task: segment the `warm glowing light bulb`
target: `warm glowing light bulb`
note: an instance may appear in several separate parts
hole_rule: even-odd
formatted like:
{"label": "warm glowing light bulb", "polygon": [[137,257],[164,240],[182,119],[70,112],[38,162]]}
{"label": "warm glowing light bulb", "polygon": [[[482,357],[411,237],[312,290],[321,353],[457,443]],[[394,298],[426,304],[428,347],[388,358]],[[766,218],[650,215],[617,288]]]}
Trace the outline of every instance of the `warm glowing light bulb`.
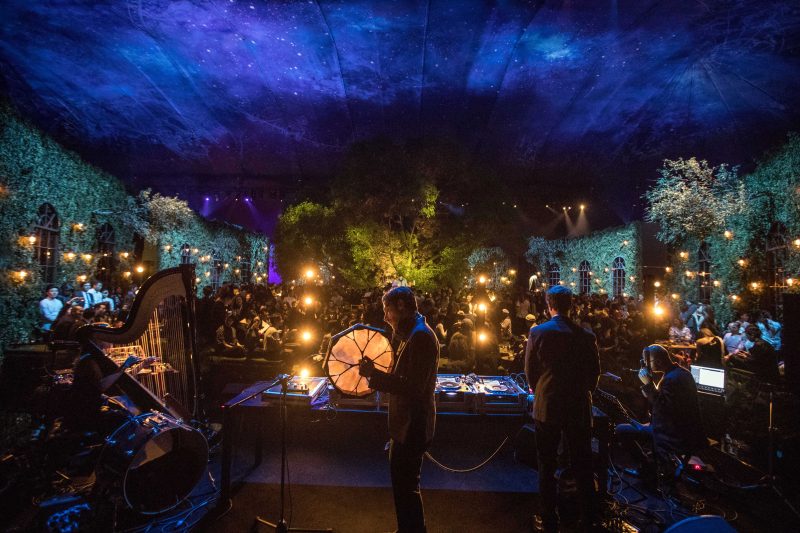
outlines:
{"label": "warm glowing light bulb", "polygon": [[656,316],[662,316],[664,312],[663,308],[657,305],[653,309]]}
{"label": "warm glowing light bulb", "polygon": [[145,269],[144,270],[144,266],[141,265],[137,266],[136,269],[135,269],[137,273],[143,273]]}
{"label": "warm glowing light bulb", "polygon": [[479,283],[482,284],[486,283],[487,279],[486,277],[482,275],[478,279]]}
{"label": "warm glowing light bulb", "polygon": [[516,274],[516,270],[514,269],[510,269],[508,274],[512,276]]}
{"label": "warm glowing light bulb", "polygon": [[479,311],[484,312],[485,312],[487,308],[485,303],[480,303],[478,306]]}
{"label": "warm glowing light bulb", "polygon": [[672,272],[672,268],[670,267],[665,267],[665,271],[666,273],[670,273]]}
{"label": "warm glowing light bulb", "polygon": [[305,341],[310,341],[312,337],[311,332],[307,330],[306,330],[302,332],[302,340]]}
{"label": "warm glowing light bulb", "polygon": [[312,304],[313,303],[313,299],[309,296],[308,296],[304,298],[304,302],[307,306]]}
{"label": "warm glowing light bulb", "polygon": [[731,294],[731,299],[734,301],[738,300],[738,295],[733,294],[732,296]]}
{"label": "warm glowing light bulb", "polygon": [[622,242],[623,246],[627,246],[629,243],[629,241],[627,240],[625,240]]}
{"label": "warm glowing light bulb", "polygon": [[679,294],[675,293],[674,293],[671,295],[672,299],[677,300],[679,299]]}
{"label": "warm glowing light bulb", "polygon": [[741,265],[741,267],[745,266],[746,262],[744,259],[739,259],[737,262],[740,267]]}
{"label": "warm glowing light bulb", "polygon": [[793,286],[795,280],[792,278],[787,278],[787,280],[786,281],[788,286]]}
{"label": "warm glowing light bulb", "polygon": [[731,231],[727,230],[725,230],[723,234],[726,239],[731,239],[733,238],[733,234]]}
{"label": "warm glowing light bulb", "polygon": [[76,255],[74,252],[69,252],[65,254],[66,259],[70,261],[75,259]]}
{"label": "warm glowing light bulb", "polygon": [[312,269],[308,269],[305,273],[305,276],[310,279],[314,277],[314,272]]}
{"label": "warm glowing light bulb", "polygon": [[583,210],[585,209],[585,205],[584,204],[580,204],[580,209]]}
{"label": "warm glowing light bulb", "polygon": [[713,282],[713,286],[715,287],[719,287],[720,285],[720,281],[718,280],[714,280]]}
{"label": "warm glowing light bulb", "polygon": [[752,282],[751,284],[751,288],[755,290],[756,288],[757,290],[759,286],[758,282]]}
{"label": "warm glowing light bulb", "polygon": [[93,256],[91,255],[93,254],[83,254],[83,256],[82,256],[85,261],[91,261]]}
{"label": "warm glowing light bulb", "polygon": [[23,270],[22,270],[17,273],[17,277],[21,280],[24,280],[28,275],[27,271]]}
{"label": "warm glowing light bulb", "polygon": [[659,288],[661,285],[660,281],[656,281],[655,283],[654,281],[654,287]]}
{"label": "warm glowing light bulb", "polygon": [[35,235],[32,235],[28,237],[28,241],[30,245],[35,245],[37,239]]}
{"label": "warm glowing light bulb", "polygon": [[304,378],[308,378],[310,373],[308,369],[306,368],[302,368],[300,371],[300,377],[306,379]]}
{"label": "warm glowing light bulb", "polygon": [[480,342],[484,342],[487,340],[487,336],[485,332],[480,332],[478,335],[478,339]]}
{"label": "warm glowing light bulb", "polygon": [[687,259],[688,257],[688,252],[682,251],[680,252],[679,253],[679,257],[682,259]]}
{"label": "warm glowing light bulb", "polygon": [[794,240],[793,243],[796,247],[800,247],[800,238],[798,238]]}

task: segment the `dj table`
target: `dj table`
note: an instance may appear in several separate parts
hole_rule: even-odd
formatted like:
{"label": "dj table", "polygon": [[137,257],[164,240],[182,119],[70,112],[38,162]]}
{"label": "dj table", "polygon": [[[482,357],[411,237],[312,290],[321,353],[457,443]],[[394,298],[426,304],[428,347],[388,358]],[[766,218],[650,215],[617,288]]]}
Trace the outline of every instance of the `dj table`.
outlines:
{"label": "dj table", "polygon": [[[463,428],[481,427],[490,422],[495,425],[508,426],[514,425],[518,431],[529,418],[528,412],[534,397],[510,376],[464,376],[452,374],[438,374],[436,393],[437,416],[443,417],[442,422],[456,424]],[[294,378],[287,384],[286,405],[293,418],[301,423],[312,422],[335,416],[342,422],[349,420],[356,423],[386,416],[388,403],[385,395],[373,394],[360,398],[341,396],[330,386],[327,378],[319,377]],[[264,441],[264,420],[274,415],[258,413],[264,410],[274,413],[280,405],[281,386],[266,381],[254,383],[223,404],[223,423],[222,496],[224,502],[230,495],[235,417],[251,413],[252,425],[248,425],[248,433],[254,433],[253,469],[262,464]],[[595,408],[594,423],[599,455],[606,458],[609,438],[606,433],[608,422],[606,415]]]}

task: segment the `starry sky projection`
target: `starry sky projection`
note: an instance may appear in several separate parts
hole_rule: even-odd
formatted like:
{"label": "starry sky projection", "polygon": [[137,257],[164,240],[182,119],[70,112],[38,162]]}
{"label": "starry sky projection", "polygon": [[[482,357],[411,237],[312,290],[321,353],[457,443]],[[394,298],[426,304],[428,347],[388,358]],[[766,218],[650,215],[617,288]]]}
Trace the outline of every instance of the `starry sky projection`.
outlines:
{"label": "starry sky projection", "polygon": [[638,198],[664,157],[692,156],[747,166],[800,125],[800,3],[795,0],[606,0],[543,2],[394,1],[368,0],[269,1],[67,0],[40,2],[5,0],[0,7],[0,62],[3,91],[25,117],[91,161],[137,184],[173,172],[214,177],[239,173],[285,180],[325,180],[352,142],[378,136],[405,139],[435,137],[451,139],[495,168],[506,169],[523,195],[533,195],[544,186],[592,187],[590,194],[616,205],[621,220],[636,212]]}

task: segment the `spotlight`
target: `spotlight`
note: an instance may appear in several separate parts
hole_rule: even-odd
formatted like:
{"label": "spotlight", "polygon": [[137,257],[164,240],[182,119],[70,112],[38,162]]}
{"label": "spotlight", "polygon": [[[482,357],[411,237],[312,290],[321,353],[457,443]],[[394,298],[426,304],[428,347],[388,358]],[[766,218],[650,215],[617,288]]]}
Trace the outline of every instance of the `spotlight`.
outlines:
{"label": "spotlight", "polygon": [[659,288],[661,285],[660,281],[656,281],[655,283],[654,281],[654,286],[655,288]]}
{"label": "spotlight", "polygon": [[485,284],[487,280],[488,279],[484,276],[482,275],[478,278],[478,282],[481,284]]}
{"label": "spotlight", "polygon": [[144,266],[141,265],[137,266],[136,269],[135,269],[137,273],[143,273],[145,269],[144,270]]}
{"label": "spotlight", "polygon": [[300,377],[304,379],[309,377],[310,372],[309,372],[308,368],[302,368],[300,371]]}
{"label": "spotlight", "polygon": [[306,306],[310,306],[313,302],[313,299],[309,296],[308,296],[304,298],[304,303]]}
{"label": "spotlight", "polygon": [[210,201],[210,197],[206,196],[205,199],[206,202]]}
{"label": "spotlight", "polygon": [[653,307],[653,310],[655,315],[658,316],[662,316],[664,312],[663,308],[657,305]]}
{"label": "spotlight", "polygon": [[583,210],[585,209],[585,204],[580,204],[580,209]]}
{"label": "spotlight", "polygon": [[478,306],[479,311],[484,312],[485,312],[487,308],[485,303],[480,303]]}
{"label": "spotlight", "polygon": [[310,279],[314,277],[314,271],[311,269],[307,269],[305,273],[306,278]]}
{"label": "spotlight", "polygon": [[487,334],[484,332],[480,332],[478,335],[478,340],[481,342],[485,342],[487,339]]}
{"label": "spotlight", "polygon": [[301,337],[304,342],[307,342],[311,340],[312,339],[312,335],[310,331],[306,330],[302,332]]}

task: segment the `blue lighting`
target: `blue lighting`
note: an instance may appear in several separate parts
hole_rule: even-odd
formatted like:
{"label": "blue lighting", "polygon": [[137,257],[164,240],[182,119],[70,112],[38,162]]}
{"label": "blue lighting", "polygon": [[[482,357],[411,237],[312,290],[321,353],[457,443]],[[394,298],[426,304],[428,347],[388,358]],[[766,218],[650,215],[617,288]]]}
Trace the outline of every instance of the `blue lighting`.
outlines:
{"label": "blue lighting", "polygon": [[0,64],[6,95],[31,120],[90,159],[121,176],[154,176],[201,168],[210,176],[241,171],[278,176],[329,176],[352,142],[382,135],[399,140],[433,136],[451,139],[491,163],[530,170],[526,176],[603,180],[637,200],[642,192],[632,187],[653,176],[663,158],[696,155],[714,162],[749,163],[800,125],[800,23],[795,0],[713,2],[644,0],[620,2],[378,2],[371,0],[296,2],[178,2],[159,0],[137,3],[66,0],[56,3],[7,0],[0,7]]}

